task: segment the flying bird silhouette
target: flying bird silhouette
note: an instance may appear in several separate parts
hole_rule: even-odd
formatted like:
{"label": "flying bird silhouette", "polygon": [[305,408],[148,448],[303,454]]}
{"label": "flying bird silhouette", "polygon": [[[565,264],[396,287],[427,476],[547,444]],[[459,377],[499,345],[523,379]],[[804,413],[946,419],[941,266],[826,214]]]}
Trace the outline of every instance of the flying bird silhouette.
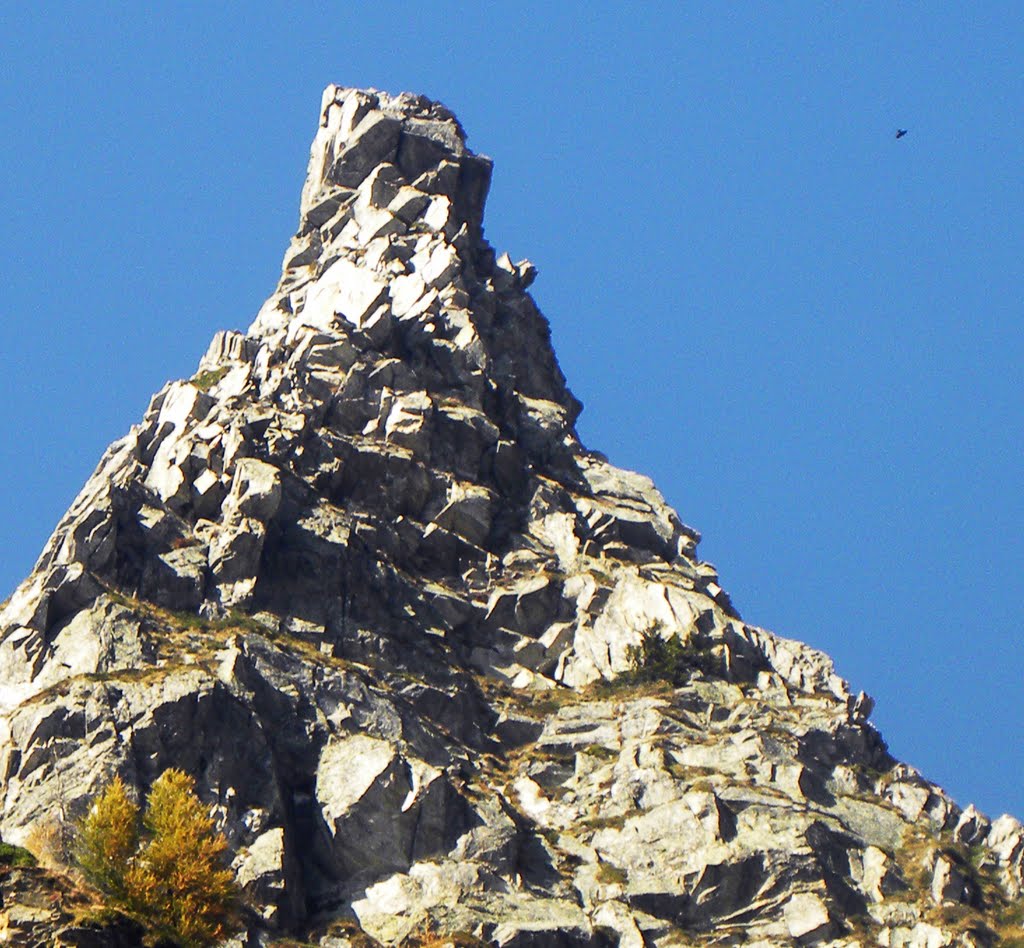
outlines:
{"label": "flying bird silhouette", "polygon": [[908,131],[907,129],[898,129],[896,133],[896,140],[906,135]]}

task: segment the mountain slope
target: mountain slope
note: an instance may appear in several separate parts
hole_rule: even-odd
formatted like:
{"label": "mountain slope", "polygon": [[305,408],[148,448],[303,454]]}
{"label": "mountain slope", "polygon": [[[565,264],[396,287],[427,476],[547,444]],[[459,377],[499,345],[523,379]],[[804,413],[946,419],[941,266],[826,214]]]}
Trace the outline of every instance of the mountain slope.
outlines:
{"label": "mountain slope", "polygon": [[573,426],[580,409],[557,366],[546,323],[527,291],[536,269],[494,254],[481,227],[492,163],[467,149],[464,131],[447,108],[420,97],[327,87],[293,238],[278,287],[246,333],[219,332],[193,378],[164,386],[137,427],[110,448],[0,616],[0,833],[18,844],[57,820],[71,820],[115,773],[141,793],[170,765],[189,770],[225,832],[249,903],[249,943],[294,931],[340,946],[354,924],[387,945],[430,927],[505,945],[841,944],[984,945],[1011,934],[1024,874],[1024,829],[1009,816],[991,823],[893,759],[868,721],[871,699],[851,693],[823,654],[743,622],[696,549],[698,540],[645,477],[618,469],[580,443]]}

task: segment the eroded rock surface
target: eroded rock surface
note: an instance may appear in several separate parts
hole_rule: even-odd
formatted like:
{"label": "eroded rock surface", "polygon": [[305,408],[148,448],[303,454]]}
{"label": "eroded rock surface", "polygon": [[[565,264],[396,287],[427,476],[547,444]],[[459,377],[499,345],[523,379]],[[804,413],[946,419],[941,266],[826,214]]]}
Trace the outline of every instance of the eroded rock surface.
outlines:
{"label": "eroded rock surface", "polygon": [[[142,422],[111,447],[49,541],[34,570],[0,612],[0,833],[18,844],[56,820],[71,820],[115,773],[142,794],[167,766],[186,768],[229,839],[234,867],[252,908],[241,944],[263,944],[289,933],[343,946],[359,929],[386,945],[431,929],[503,946],[838,945],[988,945],[1013,932],[1024,869],[1024,828],[1009,816],[992,822],[893,760],[868,720],[871,699],[852,693],[824,654],[745,623],[696,549],[699,534],[682,523],[648,479],[616,468],[581,444],[573,427],[579,411],[551,350],[548,326],[527,291],[537,270],[491,250],[481,228],[492,162],[468,149],[462,127],[445,107],[421,97],[327,87],[302,195],[300,226],[286,253],[281,281],[246,333],[218,332],[192,380],[171,382],[155,396]],[[635,650],[649,634],[682,641],[694,667],[676,683],[621,683]],[[5,907],[20,896],[0,877]]]}

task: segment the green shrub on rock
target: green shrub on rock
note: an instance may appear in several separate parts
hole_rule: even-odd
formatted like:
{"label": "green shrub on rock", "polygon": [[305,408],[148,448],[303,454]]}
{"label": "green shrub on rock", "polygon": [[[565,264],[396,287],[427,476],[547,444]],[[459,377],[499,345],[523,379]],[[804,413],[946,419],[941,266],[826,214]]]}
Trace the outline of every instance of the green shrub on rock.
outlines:
{"label": "green shrub on rock", "polygon": [[30,851],[22,847],[6,843],[0,842],[0,865],[5,865],[20,868],[33,867],[37,865],[37,860]]}
{"label": "green shrub on rock", "polygon": [[655,625],[642,633],[640,645],[629,647],[627,656],[632,668],[625,676],[630,683],[666,681],[676,687],[684,686],[695,671],[712,672],[714,663],[710,650],[710,643],[706,638],[695,635],[685,642],[679,636],[674,634],[667,638],[663,637],[660,626]]}

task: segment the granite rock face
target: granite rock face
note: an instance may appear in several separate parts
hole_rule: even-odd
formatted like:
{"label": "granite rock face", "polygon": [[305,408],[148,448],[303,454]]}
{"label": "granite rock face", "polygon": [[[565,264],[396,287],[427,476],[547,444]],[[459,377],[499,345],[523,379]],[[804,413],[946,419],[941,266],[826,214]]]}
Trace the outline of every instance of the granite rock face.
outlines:
{"label": "granite rock face", "polygon": [[[218,332],[192,379],[170,383],[154,397],[142,421],[109,449],[26,579],[0,612],[0,835],[15,844],[79,813],[115,773],[142,794],[167,766],[187,769],[226,835],[248,903],[246,946],[297,933],[328,947],[355,944],[357,929],[390,946],[424,931],[468,933],[487,945],[660,947],[692,944],[982,946],[1013,933],[1024,872],[1024,827],[1008,816],[991,822],[892,758],[868,720],[871,699],[852,693],[824,654],[743,622],[696,548],[698,540],[646,477],[618,469],[580,443],[573,426],[581,407],[568,390],[550,345],[548,325],[527,291],[537,270],[491,250],[481,228],[492,162],[468,149],[463,129],[446,107],[421,97],[327,87],[301,199],[300,226],[285,255],[281,281],[246,333]],[[630,678],[635,650],[653,636],[681,642],[693,668],[670,683]],[[19,897],[1,875],[0,929]]]}

